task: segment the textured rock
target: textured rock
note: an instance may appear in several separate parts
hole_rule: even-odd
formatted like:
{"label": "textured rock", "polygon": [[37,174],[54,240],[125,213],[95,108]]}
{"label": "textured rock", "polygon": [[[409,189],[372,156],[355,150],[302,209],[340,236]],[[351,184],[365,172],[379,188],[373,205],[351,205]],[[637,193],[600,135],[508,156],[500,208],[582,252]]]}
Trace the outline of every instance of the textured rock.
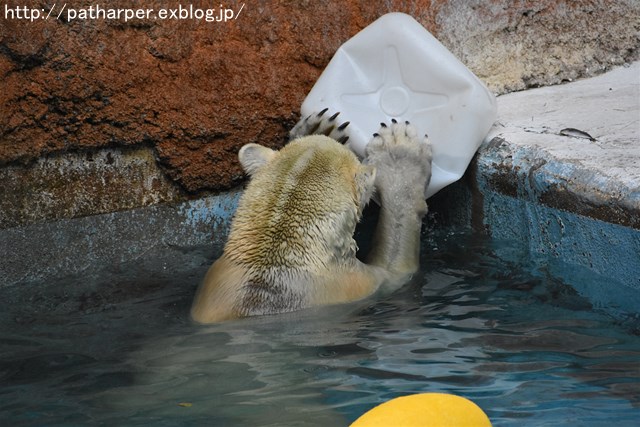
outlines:
{"label": "textured rock", "polygon": [[[74,202],[85,206],[82,210],[65,203],[31,204],[41,198],[26,190],[48,192],[41,178],[41,185],[26,184],[20,200],[0,201],[0,210],[46,208],[33,217],[10,213],[14,225],[42,219],[82,215],[139,206],[232,187],[244,179],[236,158],[237,149],[249,141],[280,147],[289,128],[295,123],[301,102],[338,47],[370,22],[388,11],[403,11],[413,16],[438,37],[497,93],[557,82],[591,74],[637,57],[640,5],[633,1],[527,1],[393,0],[382,2],[285,2],[273,0],[260,2],[230,2],[224,5],[241,14],[230,22],[206,22],[201,20],[119,19],[114,20],[94,19],[39,19],[32,21],[7,18],[6,9],[0,10],[0,168],[5,167],[4,183],[37,177],[40,172],[19,170],[42,167],[36,160],[43,157],[62,165],[76,163],[63,159],[73,153],[107,149],[116,151],[143,147],[152,153],[162,173],[177,185],[172,190],[144,187],[141,191],[153,193],[143,197],[113,191],[109,204],[98,200],[102,193],[91,191],[91,180],[73,179],[73,168],[60,172],[50,185],[66,185],[66,191],[78,194]],[[108,8],[141,7],[158,10],[168,3],[150,0],[145,2],[109,1]],[[120,187],[126,184],[138,161],[123,153],[133,166],[120,173]],[[53,2],[33,1],[29,6],[49,12]],[[68,8],[87,6],[80,2],[67,2]],[[23,4],[10,1],[9,8]]]}
{"label": "textured rock", "polygon": [[21,225],[58,219],[79,217],[128,209],[166,202],[182,200],[184,196],[180,190],[157,166],[153,153],[148,147],[132,147],[124,149],[115,149],[87,150],[68,153],[62,156],[58,155],[40,157],[28,168],[17,165],[10,165],[0,169],[0,229]]}
{"label": "textured rock", "polygon": [[618,65],[633,61],[639,57],[640,35],[640,2],[633,0],[592,0],[564,1],[548,0],[526,1],[495,0],[491,1],[473,0],[452,0],[445,3],[438,16],[439,36],[442,42],[496,93],[504,93],[534,87],[561,83],[595,75]]}

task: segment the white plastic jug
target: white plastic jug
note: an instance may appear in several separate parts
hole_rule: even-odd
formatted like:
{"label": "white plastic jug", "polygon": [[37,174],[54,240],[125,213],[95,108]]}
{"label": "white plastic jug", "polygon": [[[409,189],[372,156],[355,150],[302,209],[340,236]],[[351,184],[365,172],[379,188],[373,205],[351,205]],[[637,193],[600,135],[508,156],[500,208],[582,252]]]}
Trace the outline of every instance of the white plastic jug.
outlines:
{"label": "white plastic jug", "polygon": [[361,157],[365,154],[365,147],[382,122],[389,122],[391,118],[410,121],[420,133],[428,135],[433,147],[432,179],[425,195],[429,197],[447,185],[456,181],[462,176],[473,156],[495,120],[497,107],[495,98],[480,80],[413,18],[403,13],[390,13],[379,18],[340,47],[302,104],[301,113],[305,116],[328,107],[333,111],[340,112],[340,121],[351,121],[348,129],[350,147]]}

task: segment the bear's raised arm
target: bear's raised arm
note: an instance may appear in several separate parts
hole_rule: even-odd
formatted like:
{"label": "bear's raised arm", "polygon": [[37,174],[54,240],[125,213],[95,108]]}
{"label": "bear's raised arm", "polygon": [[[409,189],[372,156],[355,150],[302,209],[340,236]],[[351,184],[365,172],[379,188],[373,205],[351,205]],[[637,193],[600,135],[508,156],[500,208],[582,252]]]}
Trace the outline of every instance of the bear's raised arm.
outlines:
{"label": "bear's raised arm", "polygon": [[[386,288],[399,286],[418,269],[421,221],[427,209],[423,193],[431,173],[431,149],[427,138],[420,142],[411,124],[394,122],[389,126],[383,125],[370,143],[363,164],[344,144],[348,139],[345,132],[348,123],[338,124],[336,117],[324,110],[300,121],[290,132],[292,141],[279,151],[248,143],[239,152],[240,163],[252,178],[239,203],[223,254],[210,268],[194,299],[191,313],[194,320],[201,323],[210,323],[247,316],[287,312],[307,307],[356,301],[372,294],[382,286]],[[380,217],[375,233],[373,246],[366,265],[356,258],[356,246],[353,235],[357,223],[375,188],[381,203]]]}
{"label": "bear's raised arm", "polygon": [[409,122],[399,123],[394,119],[389,127],[383,123],[366,148],[366,157],[363,163],[375,166],[377,172],[375,186],[381,209],[371,251],[368,257],[368,263],[384,268],[391,276],[391,286],[395,286],[417,270],[419,262],[420,234],[423,216],[427,213],[427,206],[424,195],[430,180],[432,155],[431,144],[426,136],[420,141],[413,126]]}

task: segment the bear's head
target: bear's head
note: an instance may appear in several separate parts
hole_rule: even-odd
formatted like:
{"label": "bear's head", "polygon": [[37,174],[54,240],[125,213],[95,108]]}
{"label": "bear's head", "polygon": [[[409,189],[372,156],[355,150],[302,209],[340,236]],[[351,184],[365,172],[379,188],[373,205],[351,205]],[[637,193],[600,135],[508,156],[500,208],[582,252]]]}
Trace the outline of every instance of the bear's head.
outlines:
{"label": "bear's head", "polygon": [[331,138],[319,134],[295,139],[278,152],[256,144],[247,144],[239,151],[239,159],[245,171],[252,177],[239,204],[225,252],[238,261],[269,266],[306,268],[355,257],[356,246],[352,236],[363,209],[373,194],[376,171],[373,166],[363,165],[350,150]]}

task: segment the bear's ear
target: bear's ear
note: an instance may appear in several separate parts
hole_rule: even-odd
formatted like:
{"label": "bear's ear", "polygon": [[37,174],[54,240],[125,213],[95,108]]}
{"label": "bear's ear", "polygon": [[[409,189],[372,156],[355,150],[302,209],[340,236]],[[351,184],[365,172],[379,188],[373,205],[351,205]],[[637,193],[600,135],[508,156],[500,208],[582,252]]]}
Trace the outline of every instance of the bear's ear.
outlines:
{"label": "bear's ear", "polygon": [[264,165],[272,159],[276,153],[274,150],[252,143],[250,143],[243,146],[238,153],[239,160],[245,172],[252,176]]}
{"label": "bear's ear", "polygon": [[375,186],[376,168],[372,165],[362,165],[357,172],[355,177],[356,193],[359,203],[360,213],[369,201],[373,194]]}

